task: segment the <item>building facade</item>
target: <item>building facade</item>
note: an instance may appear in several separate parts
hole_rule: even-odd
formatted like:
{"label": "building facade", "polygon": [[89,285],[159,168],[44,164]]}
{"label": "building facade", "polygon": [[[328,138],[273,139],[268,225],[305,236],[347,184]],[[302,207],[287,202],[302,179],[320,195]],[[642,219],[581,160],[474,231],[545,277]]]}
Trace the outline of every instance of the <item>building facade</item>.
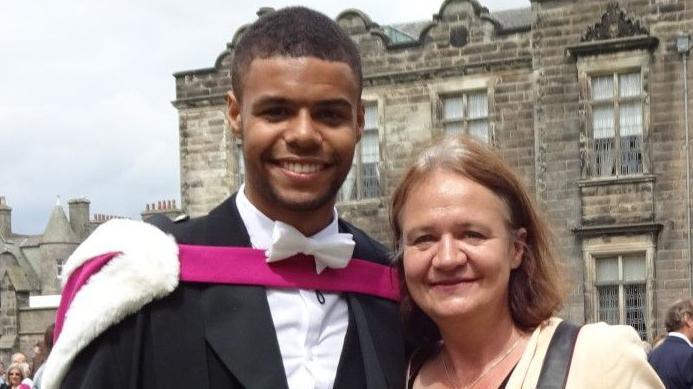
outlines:
{"label": "building facade", "polygon": [[[83,198],[68,201],[69,220],[59,200],[52,210],[43,233],[39,235],[28,235],[14,232],[12,228],[12,209],[7,203],[4,197],[0,196],[0,360],[8,364],[12,353],[21,351],[31,358],[33,346],[42,341],[44,333],[49,324],[54,323],[61,287],[61,270],[65,261],[83,240],[87,238],[99,225],[117,216],[98,214],[90,215],[90,201]],[[147,205],[142,214],[143,221],[155,214],[161,214],[173,219],[183,213],[177,208],[174,199]]]}
{"label": "building facade", "polygon": [[[411,157],[434,138],[464,132],[494,146],[506,161],[518,171],[550,221],[571,289],[562,315],[578,322],[604,321],[632,325],[646,341],[663,331],[663,314],[673,300],[691,294],[689,176],[687,172],[687,114],[685,62],[690,46],[683,38],[693,30],[693,0],[635,0],[605,1],[532,0],[530,7],[491,13],[477,0],[445,0],[431,20],[385,26],[370,19],[365,11],[346,10],[336,20],[358,45],[363,60],[366,127],[350,175],[342,189],[338,206],[343,216],[388,243],[388,198]],[[246,27],[240,27],[212,67],[176,73],[176,107],[179,111],[181,193],[184,211],[194,216],[204,214],[234,191],[243,180],[243,164],[238,141],[231,136],[225,117],[224,93],[231,88],[230,69],[234,46]],[[257,16],[273,11],[262,8]]]}

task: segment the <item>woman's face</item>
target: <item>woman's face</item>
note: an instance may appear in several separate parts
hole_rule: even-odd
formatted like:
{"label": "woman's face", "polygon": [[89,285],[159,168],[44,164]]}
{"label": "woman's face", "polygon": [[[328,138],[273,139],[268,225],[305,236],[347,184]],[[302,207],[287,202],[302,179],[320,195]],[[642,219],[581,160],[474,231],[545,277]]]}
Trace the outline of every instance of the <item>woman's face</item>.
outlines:
{"label": "woman's face", "polygon": [[413,187],[399,215],[399,219],[402,230],[403,264],[406,284],[412,298],[421,309],[435,321],[453,317],[464,317],[491,309],[493,313],[509,304],[507,296],[510,272],[520,265],[523,251],[521,242],[525,236],[525,230],[511,231],[508,224],[509,212],[505,203],[489,189],[454,172],[439,169]]}
{"label": "woman's face", "polygon": [[14,369],[11,369],[7,372],[7,376],[9,384],[13,386],[16,386],[20,384],[23,378],[21,373],[19,369],[17,368],[12,368]]}

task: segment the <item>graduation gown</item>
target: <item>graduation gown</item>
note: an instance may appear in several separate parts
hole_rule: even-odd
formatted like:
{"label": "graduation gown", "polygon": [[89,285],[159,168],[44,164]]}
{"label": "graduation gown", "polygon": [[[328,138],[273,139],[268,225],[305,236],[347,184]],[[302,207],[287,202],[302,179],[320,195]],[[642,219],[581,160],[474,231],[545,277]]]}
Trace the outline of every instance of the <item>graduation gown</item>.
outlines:
{"label": "graduation gown", "polygon": [[[120,388],[166,389],[175,388],[268,388],[276,389],[287,388],[286,378],[264,286],[223,285],[181,282],[171,294],[148,304],[141,310],[108,329],[78,354],[62,382],[61,388],[69,389]],[[404,344],[397,304],[388,300],[355,293],[344,293],[349,311],[349,323],[334,388],[403,388],[405,367]],[[204,217],[174,223],[160,218],[153,223],[175,237],[178,243],[196,245],[250,247],[250,239],[236,207],[235,194]],[[339,219],[339,231],[353,234],[355,245],[353,257],[388,265],[389,261],[385,248],[350,224]]]}

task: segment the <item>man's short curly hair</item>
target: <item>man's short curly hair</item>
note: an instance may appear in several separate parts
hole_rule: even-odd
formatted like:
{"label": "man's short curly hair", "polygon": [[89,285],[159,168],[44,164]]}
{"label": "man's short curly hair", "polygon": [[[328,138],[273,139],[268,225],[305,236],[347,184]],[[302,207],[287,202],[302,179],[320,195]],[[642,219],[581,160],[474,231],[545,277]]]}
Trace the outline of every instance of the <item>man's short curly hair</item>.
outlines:
{"label": "man's short curly hair", "polygon": [[693,298],[679,300],[672,305],[667,312],[665,320],[665,328],[667,332],[678,331],[683,327],[687,318],[693,317]]}
{"label": "man's short curly hair", "polygon": [[287,7],[261,17],[247,28],[234,48],[234,55],[231,72],[232,86],[236,99],[242,100],[244,77],[252,61],[257,58],[286,57],[294,58],[305,57],[313,57],[324,60],[345,63],[351,68],[358,83],[359,96],[362,89],[362,73],[360,57],[357,46],[347,33],[340,28],[336,22],[325,15],[316,11],[303,7]]}

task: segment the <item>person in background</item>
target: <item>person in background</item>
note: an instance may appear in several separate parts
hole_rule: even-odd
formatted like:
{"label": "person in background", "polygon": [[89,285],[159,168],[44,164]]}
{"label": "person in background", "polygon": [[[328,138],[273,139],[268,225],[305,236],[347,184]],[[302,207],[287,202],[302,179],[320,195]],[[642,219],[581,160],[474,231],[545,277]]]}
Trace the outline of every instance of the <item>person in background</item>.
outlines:
{"label": "person in background", "polygon": [[4,384],[6,381],[6,377],[5,366],[4,362],[0,360],[0,385]]}
{"label": "person in background", "polygon": [[30,389],[33,387],[29,384],[23,382],[27,377],[28,364],[24,363],[25,367],[18,363],[12,363],[7,370],[7,383],[3,384],[0,389]]}
{"label": "person in background", "polygon": [[667,389],[693,389],[693,298],[686,298],[674,303],[667,312],[665,322],[665,328],[668,332],[661,345],[655,347],[649,355],[648,360],[664,383]]}
{"label": "person in background", "polygon": [[[406,334],[415,347],[408,372],[408,388],[536,388],[550,341],[562,321],[554,316],[563,303],[562,281],[559,275],[557,258],[553,255],[548,227],[519,178],[491,149],[466,137],[449,137],[424,150],[407,171],[393,194],[390,218],[395,239],[396,259],[403,282],[403,309]],[[570,364],[565,389],[663,388],[662,384],[648,363],[638,335],[631,326],[612,326],[599,323],[584,325],[579,331],[573,354],[562,355]]]}
{"label": "person in background", "polygon": [[33,378],[34,384],[34,389],[41,389],[42,379],[42,375],[45,368],[45,361],[50,353],[52,349],[53,345],[53,339],[55,324],[53,323],[48,326],[44,333],[43,346],[42,354],[44,357],[44,359],[36,371]]}

